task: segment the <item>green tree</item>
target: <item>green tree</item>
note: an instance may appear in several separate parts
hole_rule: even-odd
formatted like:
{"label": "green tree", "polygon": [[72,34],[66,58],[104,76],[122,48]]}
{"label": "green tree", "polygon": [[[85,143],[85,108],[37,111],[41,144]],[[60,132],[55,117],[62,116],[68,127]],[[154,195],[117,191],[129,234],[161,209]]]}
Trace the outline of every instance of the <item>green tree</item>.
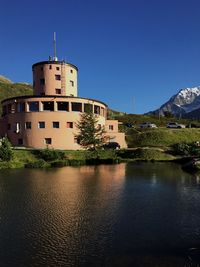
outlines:
{"label": "green tree", "polygon": [[3,161],[10,161],[13,157],[13,153],[12,149],[11,144],[8,139],[9,138],[3,138],[0,144],[0,159]]}
{"label": "green tree", "polygon": [[78,143],[82,146],[87,149],[92,149],[97,150],[99,147],[103,145],[104,141],[104,134],[105,132],[104,127],[98,124],[98,120],[96,115],[95,115],[90,111],[83,113],[80,115],[80,119],[76,125],[77,129],[78,127],[79,132],[76,136]]}

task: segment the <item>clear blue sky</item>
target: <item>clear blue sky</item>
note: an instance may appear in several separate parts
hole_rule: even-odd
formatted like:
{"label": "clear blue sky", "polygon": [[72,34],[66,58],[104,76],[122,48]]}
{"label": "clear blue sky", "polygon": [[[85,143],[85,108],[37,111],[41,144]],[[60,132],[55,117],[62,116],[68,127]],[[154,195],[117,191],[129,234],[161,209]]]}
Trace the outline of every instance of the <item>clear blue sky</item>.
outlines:
{"label": "clear blue sky", "polygon": [[113,109],[130,113],[144,113],[157,108],[166,101],[181,88],[200,85],[200,0],[80,0],[1,0],[0,8],[1,12],[0,21],[0,74],[6,76],[17,83],[22,81],[32,83],[32,64],[40,61],[47,60],[49,55],[53,55],[53,31],[57,32],[57,53],[58,57],[76,65],[79,69],[79,96],[97,99],[105,102]]}

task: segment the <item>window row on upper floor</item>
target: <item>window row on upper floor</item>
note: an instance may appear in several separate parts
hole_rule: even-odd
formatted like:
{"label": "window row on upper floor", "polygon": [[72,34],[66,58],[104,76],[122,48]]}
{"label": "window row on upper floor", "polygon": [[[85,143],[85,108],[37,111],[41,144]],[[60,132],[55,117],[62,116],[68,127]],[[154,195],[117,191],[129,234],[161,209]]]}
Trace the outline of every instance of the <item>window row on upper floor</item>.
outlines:
{"label": "window row on upper floor", "polygon": [[56,111],[75,112],[92,112],[95,114],[100,115],[105,117],[105,108],[101,107],[100,106],[87,103],[74,102],[56,101],[40,101],[42,102],[36,101],[30,101],[26,102],[22,102],[14,103],[6,105],[3,105],[3,115],[10,114],[8,113],[27,112],[33,112],[52,111]]}

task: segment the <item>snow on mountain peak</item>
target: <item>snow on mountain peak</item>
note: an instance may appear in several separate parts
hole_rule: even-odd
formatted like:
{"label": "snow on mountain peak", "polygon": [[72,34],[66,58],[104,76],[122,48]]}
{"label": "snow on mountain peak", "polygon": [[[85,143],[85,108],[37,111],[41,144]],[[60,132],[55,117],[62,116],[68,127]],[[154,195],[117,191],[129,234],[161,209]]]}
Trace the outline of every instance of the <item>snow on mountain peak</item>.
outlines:
{"label": "snow on mountain peak", "polygon": [[182,89],[179,91],[178,96],[180,96],[186,99],[191,97],[193,95],[199,96],[200,94],[200,86],[198,87],[188,88]]}

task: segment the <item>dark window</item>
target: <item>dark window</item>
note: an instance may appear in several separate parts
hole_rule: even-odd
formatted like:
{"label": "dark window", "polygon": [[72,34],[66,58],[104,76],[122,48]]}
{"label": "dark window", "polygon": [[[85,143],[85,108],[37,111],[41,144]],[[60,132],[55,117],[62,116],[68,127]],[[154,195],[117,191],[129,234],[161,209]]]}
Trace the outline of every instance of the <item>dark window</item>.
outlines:
{"label": "dark window", "polygon": [[49,69],[52,69],[52,65],[49,65]]}
{"label": "dark window", "polygon": [[113,130],[114,128],[114,126],[113,125],[109,125],[109,130]]}
{"label": "dark window", "polygon": [[84,112],[92,112],[93,110],[93,108],[92,104],[84,104]]}
{"label": "dark window", "polygon": [[57,110],[60,111],[69,111],[69,103],[67,102],[57,102]]}
{"label": "dark window", "polygon": [[11,104],[8,104],[7,109],[8,107],[8,113],[11,113]]}
{"label": "dark window", "polygon": [[17,112],[25,112],[25,103],[18,103],[17,106]]}
{"label": "dark window", "polygon": [[43,78],[41,79],[40,80],[40,85],[45,85],[45,79]]}
{"label": "dark window", "polygon": [[57,94],[61,94],[61,89],[55,89],[55,93]]}
{"label": "dark window", "polygon": [[31,112],[35,112],[39,111],[39,102],[38,101],[34,101],[32,102],[28,102],[29,107],[29,111]]}
{"label": "dark window", "polygon": [[7,124],[7,130],[11,130],[11,124]]}
{"label": "dark window", "polygon": [[67,122],[67,125],[66,123],[67,128],[73,128],[73,122]]}
{"label": "dark window", "polygon": [[7,106],[5,106],[7,105],[3,106],[3,115],[6,115],[7,113]]}
{"label": "dark window", "polygon": [[75,111],[82,112],[82,103],[72,102],[71,105],[72,111]]}
{"label": "dark window", "polygon": [[43,67],[41,67],[41,71],[43,71]]}
{"label": "dark window", "polygon": [[70,80],[71,86],[74,87],[74,81]]}
{"label": "dark window", "polygon": [[55,75],[55,80],[61,80],[61,75]]}
{"label": "dark window", "polygon": [[25,122],[25,129],[31,129],[31,122]]}
{"label": "dark window", "polygon": [[46,111],[54,111],[54,102],[42,102],[43,106],[43,110]]}
{"label": "dark window", "polygon": [[43,121],[39,121],[38,124],[38,128],[45,128],[45,122]]}
{"label": "dark window", "polygon": [[24,139],[20,138],[18,140],[18,145],[23,145],[23,140]]}
{"label": "dark window", "polygon": [[53,128],[59,128],[59,123],[60,122],[57,121],[53,122]]}
{"label": "dark window", "polygon": [[58,67],[56,67],[56,70],[60,70],[60,68]]}
{"label": "dark window", "polygon": [[96,114],[100,114],[100,106],[94,105],[94,113]]}
{"label": "dark window", "polygon": [[50,138],[45,138],[44,141],[44,143],[48,145],[48,144],[52,144],[52,139]]}
{"label": "dark window", "polygon": [[71,68],[70,72],[73,73],[73,70]]}

